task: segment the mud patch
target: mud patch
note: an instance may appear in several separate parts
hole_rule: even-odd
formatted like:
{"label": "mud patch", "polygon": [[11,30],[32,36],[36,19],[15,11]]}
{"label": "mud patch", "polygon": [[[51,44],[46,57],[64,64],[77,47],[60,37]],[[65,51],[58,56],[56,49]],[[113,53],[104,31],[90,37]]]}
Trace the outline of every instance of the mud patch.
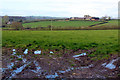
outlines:
{"label": "mud patch", "polygon": [[110,69],[115,69],[116,67],[116,65],[112,64],[115,62],[119,60],[120,58],[119,56],[117,59],[113,59],[112,61],[107,64],[108,63],[103,63],[102,66],[103,66]]}
{"label": "mud patch", "polygon": [[[68,52],[63,54],[63,52],[62,51],[58,52],[50,51],[44,52],[44,53],[39,50],[36,51],[36,54],[32,53],[28,53],[28,49],[26,49],[22,54],[20,50],[11,49],[10,51],[10,49],[4,53],[6,53],[6,55],[3,55],[3,67],[1,70],[3,79],[10,78],[46,78],[104,78],[113,77],[117,77],[118,70],[117,72],[117,70],[119,67],[116,62],[119,60],[120,60],[120,58],[117,56],[112,57],[107,60],[99,61],[93,61],[86,55],[90,54],[90,49],[89,52],[87,54],[84,52],[88,52],[84,50],[85,51],[80,50],[75,52],[76,51],[66,51]],[[82,54],[77,54],[77,53],[81,53]],[[36,55],[37,54],[39,55]]]}

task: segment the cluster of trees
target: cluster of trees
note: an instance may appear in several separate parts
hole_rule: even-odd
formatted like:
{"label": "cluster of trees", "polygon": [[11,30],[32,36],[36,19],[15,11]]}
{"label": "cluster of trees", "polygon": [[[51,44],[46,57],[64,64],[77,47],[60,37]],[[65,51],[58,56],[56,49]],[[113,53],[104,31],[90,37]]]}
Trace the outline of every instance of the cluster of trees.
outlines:
{"label": "cluster of trees", "polygon": [[104,21],[111,20],[111,17],[109,16],[105,16],[100,19]]}
{"label": "cluster of trees", "polygon": [[11,24],[11,28],[16,28],[14,29],[19,30],[24,29],[24,28],[21,22],[14,22]]}
{"label": "cluster of trees", "polygon": [[[2,22],[2,27],[6,27],[13,28],[17,30],[23,29],[22,23],[21,19],[20,21],[12,21],[12,23],[9,18],[9,16],[5,15],[4,17],[3,15]],[[9,24],[8,25],[9,22],[11,23]]]}
{"label": "cluster of trees", "polygon": [[6,25],[9,21],[9,17],[6,15],[7,16],[3,16],[2,20],[2,24],[5,28]]}

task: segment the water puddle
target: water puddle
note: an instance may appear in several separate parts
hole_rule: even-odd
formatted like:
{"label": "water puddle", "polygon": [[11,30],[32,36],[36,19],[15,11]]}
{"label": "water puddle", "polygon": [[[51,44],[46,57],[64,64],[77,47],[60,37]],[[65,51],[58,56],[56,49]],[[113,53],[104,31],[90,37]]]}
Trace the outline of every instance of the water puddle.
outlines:
{"label": "water puddle", "polygon": [[28,50],[27,48],[24,52],[24,54],[28,54]]}
{"label": "water puddle", "polygon": [[[27,60],[24,58],[23,57],[25,56],[23,55],[15,55],[16,53],[14,48],[13,50],[13,54],[11,54],[15,56],[19,59],[22,59],[22,60],[25,64]],[[27,54],[28,53],[28,49],[27,48],[24,52],[24,54]],[[17,62],[19,61],[14,61]]]}
{"label": "water puddle", "polygon": [[120,58],[119,58],[112,60],[112,61],[107,64],[108,63],[103,63],[102,66],[103,66],[110,69],[115,69],[116,67],[113,63],[119,59],[120,59]]}
{"label": "water puddle", "polygon": [[84,56],[88,54],[85,53],[83,53],[81,54],[72,56],[75,57]]}
{"label": "water puddle", "polygon": [[13,62],[12,62],[6,66],[8,67],[6,68],[1,68],[1,71],[4,73],[6,70],[11,69],[14,67],[15,63]]}
{"label": "water puddle", "polygon": [[94,66],[93,64],[89,64],[91,65],[81,67],[75,68],[78,69],[90,68]]}
{"label": "water puddle", "polygon": [[21,58],[25,55],[18,55],[16,57],[23,59]]}
{"label": "water puddle", "polygon": [[58,77],[58,74],[56,73],[53,75],[46,75],[45,78],[54,78]]}
{"label": "water puddle", "polygon": [[35,62],[34,60],[34,63],[36,67],[36,73],[39,73],[41,69],[41,68],[36,60]]}
{"label": "water puddle", "polygon": [[82,61],[78,58],[75,58],[75,60]]}
{"label": "water puddle", "polygon": [[[12,55],[16,56],[18,59],[24,61],[22,62],[27,64],[25,64],[19,68],[17,68],[17,69],[12,71],[11,73],[11,77],[10,78],[14,76],[20,72],[29,64],[31,63],[26,61],[28,60],[26,58],[22,58],[25,56],[23,55],[16,55],[16,52],[15,51],[17,50],[13,49],[13,54]],[[20,62],[17,60],[13,62],[12,62],[6,66],[8,67],[6,68],[2,68],[2,72],[5,72],[7,70],[12,70],[15,65],[15,63]]]}
{"label": "water puddle", "polygon": [[68,72],[72,70],[74,70],[73,66],[72,68],[69,68],[63,71],[62,70],[57,72],[61,73],[65,73]]}
{"label": "water puddle", "polygon": [[19,68],[17,68],[17,69],[12,71],[11,76],[8,78],[11,78],[15,76],[17,76],[15,75],[23,71],[25,67],[31,63],[30,61],[29,63],[25,64]]}
{"label": "water puddle", "polygon": [[14,65],[13,61],[12,64],[11,62],[8,66],[7,64],[7,69],[12,69]]}
{"label": "water puddle", "polygon": [[13,49],[13,54],[11,55],[15,55],[17,53],[15,51],[17,50]]}
{"label": "water puddle", "polygon": [[36,65],[36,70],[30,70],[33,72],[39,74],[36,76],[40,76],[43,71],[39,65],[40,64],[36,61],[34,61],[35,67]]}
{"label": "water puddle", "polygon": [[27,62],[27,59],[25,58],[22,59],[24,64],[25,63]]}
{"label": "water puddle", "polygon": [[50,51],[51,54],[54,54],[52,53],[54,52]]}
{"label": "water puddle", "polygon": [[86,69],[94,66],[93,65],[92,63],[91,65],[80,67],[74,68],[74,67],[66,69],[67,70],[61,71],[63,70],[57,72],[61,73],[65,73],[71,71],[75,69]]}
{"label": "water puddle", "polygon": [[13,49],[13,53],[14,52],[17,50]]}
{"label": "water puddle", "polygon": [[14,51],[12,55],[15,55],[17,53],[15,52]]}
{"label": "water puddle", "polygon": [[41,50],[36,50],[38,51],[34,51],[34,54],[41,54]]}

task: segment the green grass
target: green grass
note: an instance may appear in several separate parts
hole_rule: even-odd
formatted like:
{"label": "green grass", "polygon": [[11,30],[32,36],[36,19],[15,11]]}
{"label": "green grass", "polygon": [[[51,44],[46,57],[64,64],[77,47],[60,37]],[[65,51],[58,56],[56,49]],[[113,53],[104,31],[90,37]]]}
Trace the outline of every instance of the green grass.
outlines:
{"label": "green grass", "polygon": [[107,29],[111,30],[115,29],[119,29],[118,22],[118,20],[109,20],[111,21],[107,21],[109,22],[107,23],[96,25],[92,27],[84,27],[84,29],[91,30],[109,30]]}
{"label": "green grass", "polygon": [[103,27],[101,26],[106,27],[104,26],[109,27],[118,27],[118,20],[109,20],[111,21],[107,21],[109,22],[104,24],[98,25],[100,26]]}
{"label": "green grass", "polygon": [[[52,26],[54,26],[54,28],[58,28],[59,26],[59,28],[68,27],[87,27],[91,25],[93,25],[101,22],[97,21],[52,21]],[[25,27],[29,27],[33,28],[38,27],[48,27],[48,25],[51,25],[51,21],[41,21],[39,22],[25,23],[22,25]]]}
{"label": "green grass", "polygon": [[[118,20],[111,20],[106,22],[109,22],[107,23],[97,25],[94,24],[103,23],[99,21],[52,21],[52,29],[55,30],[67,30],[71,29],[72,30],[77,30],[75,29],[80,30],[80,29],[87,30],[85,29],[90,30],[97,30],[95,29],[99,30],[114,29],[118,29]],[[44,27],[43,30],[49,30],[49,28],[44,28],[47,27],[50,25],[51,25],[51,21],[41,21],[39,22],[24,23],[23,25],[26,29],[26,27],[33,28],[38,28],[39,31],[39,29],[41,30],[43,29],[39,27]],[[88,26],[92,26],[90,25],[94,25],[96,26],[90,27]]]}
{"label": "green grass", "polygon": [[100,58],[105,56],[108,57],[108,54],[113,53],[117,53],[119,51],[118,44],[118,30],[69,30],[67,31],[2,31],[3,36],[2,37],[2,46],[5,47],[23,48],[36,49],[38,48],[46,50],[50,49],[53,50],[58,49],[56,50],[69,49],[75,49],[73,50],[82,49],[93,49],[97,50],[93,53],[95,54],[88,55],[91,57],[95,57],[96,55]]}

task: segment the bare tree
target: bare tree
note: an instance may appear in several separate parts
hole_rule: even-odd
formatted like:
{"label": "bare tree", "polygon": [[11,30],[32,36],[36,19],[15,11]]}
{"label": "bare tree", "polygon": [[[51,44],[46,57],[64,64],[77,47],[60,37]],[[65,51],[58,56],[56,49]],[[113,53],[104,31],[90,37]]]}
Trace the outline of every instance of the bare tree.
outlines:
{"label": "bare tree", "polygon": [[11,27],[16,29],[17,30],[23,29],[22,23],[20,22],[13,22],[11,25]]}

